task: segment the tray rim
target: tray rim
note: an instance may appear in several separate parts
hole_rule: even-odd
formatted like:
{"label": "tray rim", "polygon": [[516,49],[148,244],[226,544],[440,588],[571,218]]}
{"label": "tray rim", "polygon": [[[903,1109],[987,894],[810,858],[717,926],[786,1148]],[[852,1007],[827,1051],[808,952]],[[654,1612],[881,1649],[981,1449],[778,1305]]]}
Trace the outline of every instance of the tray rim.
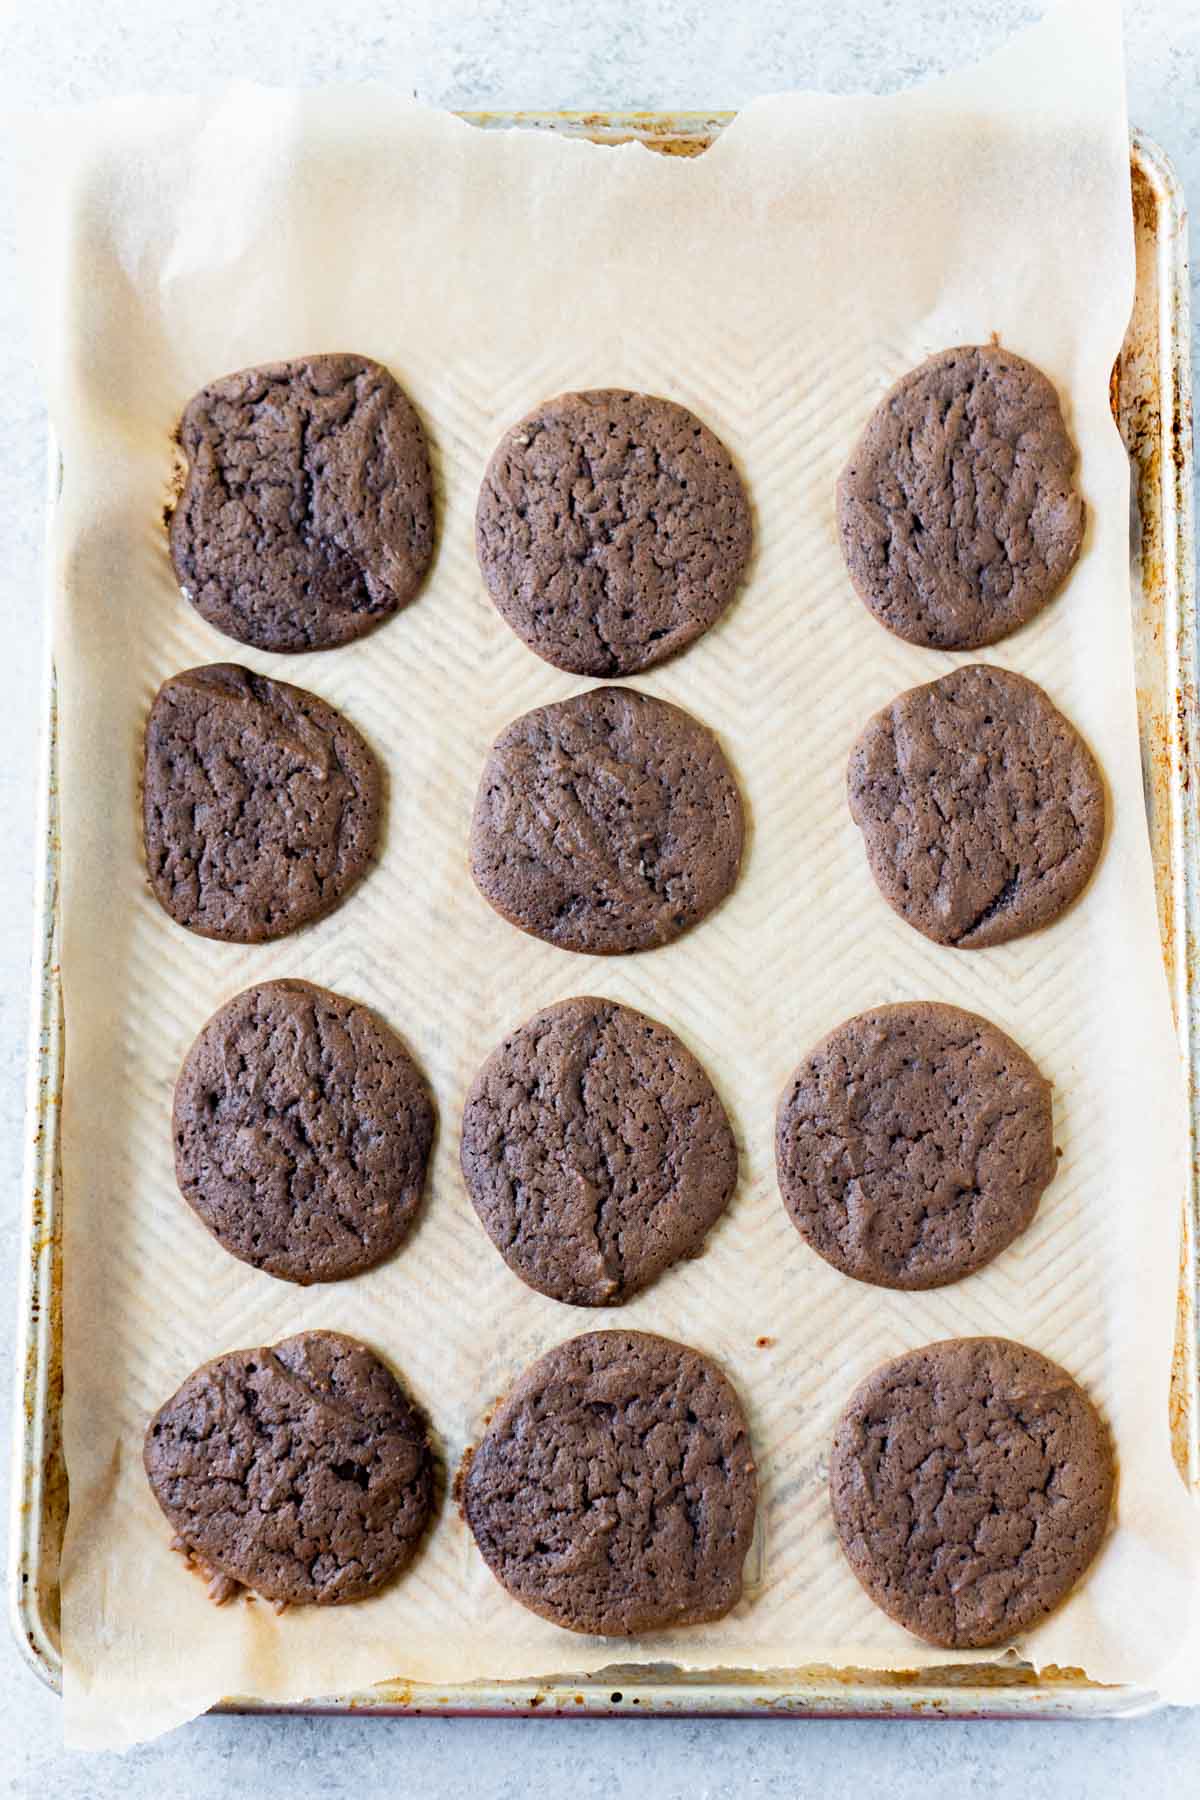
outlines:
{"label": "tray rim", "polygon": [[[613,1663],[580,1677],[426,1686],[395,1679],[363,1694],[323,1697],[284,1706],[231,1697],[213,1711],[359,1713],[375,1716],[631,1716],[1030,1718],[1132,1717],[1164,1703],[1150,1687],[1101,1687],[1074,1670],[1032,1671],[1028,1665],[976,1665],[917,1671],[802,1669],[691,1671]],[[1200,1369],[1195,1328],[1200,1312],[1200,1067],[1200,906],[1197,699],[1189,304],[1185,199],[1169,158],[1152,137],[1131,131],[1131,162],[1152,187],[1157,209],[1156,264],[1159,281],[1156,343],[1162,399],[1155,442],[1145,454],[1162,457],[1158,502],[1164,588],[1171,626],[1166,645],[1167,683],[1175,688],[1171,837],[1177,848],[1170,899],[1176,945],[1171,992],[1186,1066],[1191,1150],[1183,1206],[1182,1338],[1176,1377],[1187,1397],[1186,1468],[1192,1484],[1200,1480]],[[32,989],[26,1079],[26,1128],[18,1302],[8,1581],[10,1626],[26,1665],[49,1687],[62,1692],[62,1655],[44,1604],[46,1586],[57,1582],[57,1545],[51,1583],[45,1562],[43,1474],[59,1428],[54,1403],[61,1395],[61,1179],[57,1152],[64,1030],[58,956],[58,820],[55,680],[49,629],[45,631],[42,675],[44,698],[37,831],[46,861],[35,892]],[[732,118],[733,112],[525,112],[460,114],[478,127],[551,129],[610,143],[637,139],[674,154],[696,154]],[[61,465],[49,431],[47,547]],[[47,604],[53,589],[53,557],[46,554]]]}

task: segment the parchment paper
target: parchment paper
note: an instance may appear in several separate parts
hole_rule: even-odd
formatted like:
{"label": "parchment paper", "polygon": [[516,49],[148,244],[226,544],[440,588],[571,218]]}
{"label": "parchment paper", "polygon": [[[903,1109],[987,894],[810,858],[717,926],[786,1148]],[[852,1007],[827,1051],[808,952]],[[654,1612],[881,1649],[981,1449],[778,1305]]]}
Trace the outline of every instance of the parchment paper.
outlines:
{"label": "parchment paper", "polygon": [[[1021,1649],[1029,1657],[1200,1699],[1192,1636],[1198,1524],[1169,1453],[1167,1407],[1181,1182],[1181,1076],[1160,962],[1136,743],[1127,558],[1127,470],[1107,396],[1133,293],[1128,151],[1116,6],[1074,0],[978,69],[893,100],[772,97],[753,104],[702,159],[687,162],[523,132],[484,133],[379,89],[235,90],[216,100],[132,101],[31,124],[30,257],[50,400],[66,469],[54,545],[62,755],[66,1412],[71,1511],[62,1575],[67,1734],[76,1745],[124,1745],[170,1727],[227,1694],[294,1700],[398,1676],[438,1682],[594,1669],[617,1658],[707,1666],[944,1664],[872,1607],[837,1552],[826,1502],[826,1452],[835,1418],[855,1382],[885,1356],[948,1334],[1003,1332],[1056,1357],[1086,1384],[1111,1421],[1122,1465],[1115,1529],[1089,1580]],[[376,1602],[329,1611],[212,1604],[176,1556],[140,1468],[145,1419],[198,1362],[315,1325],[356,1332],[393,1360],[431,1414],[450,1471],[493,1400],[538,1352],[578,1331],[618,1323],[664,1331],[718,1356],[745,1398],[760,1466],[763,1504],[744,1602],[720,1624],[626,1644],[578,1638],[532,1616],[496,1586],[448,1500],[417,1566]],[[466,875],[464,842],[486,746],[515,714],[584,686],[524,649],[486,600],[472,554],[473,507],[484,462],[504,427],[547,394],[595,384],[650,389],[695,407],[741,460],[757,512],[757,555],[743,594],[716,631],[637,685],[682,704],[718,731],[741,780],[752,828],[740,886],[716,915],[672,948],[616,961],[574,957],[520,935],[488,909]],[[1093,744],[1111,784],[1112,833],[1096,880],[1069,918],[1036,937],[980,954],[935,948],[896,918],[877,894],[843,798],[847,750],[872,710],[956,660],[891,638],[853,597],[834,536],[834,478],[864,418],[888,384],[931,351],[996,334],[1056,380],[1081,452],[1089,536],[1070,586],[1039,620],[988,656],[1041,681]],[[162,531],[176,418],[194,388],[240,365],[324,349],[355,349],[385,361],[417,401],[437,452],[441,538],[431,581],[412,609],[355,647],[286,660],[241,649],[202,622],[174,590]],[[456,1170],[461,1097],[473,1070],[506,1030],[546,1003],[583,991],[625,1000],[668,1022],[706,1062],[738,1126],[742,1185],[707,1252],[619,1312],[577,1312],[530,1292],[507,1271],[474,1218]],[[789,1071],[815,1039],[849,1013],[909,996],[975,1007],[1017,1037],[1053,1080],[1061,1167],[1028,1234],[985,1273],[932,1295],[889,1294],[845,1280],[806,1248],[782,1212],[772,1162],[773,1106]],[[359,1280],[303,1291],[235,1262],[205,1232],[176,1194],[169,1127],[171,1084],[192,1036],[216,1006],[253,981],[300,975],[369,1001],[410,1041],[436,1089],[441,1123],[427,1208],[403,1253]],[[139,738],[152,692],[173,670],[231,657],[314,689],[362,727],[390,771],[388,827],[380,865],[335,916],[289,940],[255,950],[204,942],[171,924],[145,889],[138,825]]]}

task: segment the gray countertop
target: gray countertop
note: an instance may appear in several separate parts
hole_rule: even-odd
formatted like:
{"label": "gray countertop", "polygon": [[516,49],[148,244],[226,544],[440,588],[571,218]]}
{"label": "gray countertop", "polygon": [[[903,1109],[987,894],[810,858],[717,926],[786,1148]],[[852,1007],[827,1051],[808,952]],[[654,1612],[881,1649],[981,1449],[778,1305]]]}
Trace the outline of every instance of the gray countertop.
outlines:
{"label": "gray countertop", "polygon": [[[286,0],[217,0],[167,13],[156,0],[12,0],[0,9],[0,107],[85,101],[119,93],[213,89],[238,76],[291,85],[375,77],[445,107],[735,107],[760,92],[794,87],[884,91],[910,84],[982,54],[1043,10],[1028,0],[555,0]],[[61,1748],[59,1703],[27,1674],[6,1634],[0,1641],[0,1792],[75,1800],[130,1796],[360,1796],[381,1793],[592,1796],[853,1795],[880,1784],[893,1800],[947,1794],[1110,1797],[1138,1791],[1184,1792],[1200,1762],[1200,1711],[1171,1710],[1123,1724],[1059,1725],[741,1721],[394,1721],[289,1718],[201,1720],[125,1758],[68,1756]],[[0,1218],[0,1267],[16,1268],[31,907],[36,859],[33,829],[42,620],[41,549],[45,419],[15,285],[11,216],[0,206],[0,604],[6,648],[0,671],[0,714],[8,721],[0,767],[0,829],[8,874],[0,889]],[[1141,0],[1126,7],[1131,118],[1166,147],[1189,193],[1200,194],[1200,0]],[[13,1321],[9,1304],[0,1307],[0,1353],[7,1424]]]}

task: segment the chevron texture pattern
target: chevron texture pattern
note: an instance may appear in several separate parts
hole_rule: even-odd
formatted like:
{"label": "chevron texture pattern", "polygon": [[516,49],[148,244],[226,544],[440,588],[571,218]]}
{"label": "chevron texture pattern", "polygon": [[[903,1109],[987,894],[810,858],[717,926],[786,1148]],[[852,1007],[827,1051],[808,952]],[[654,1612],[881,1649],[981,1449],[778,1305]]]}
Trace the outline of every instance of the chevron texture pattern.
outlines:
{"label": "chevron texture pattern", "polygon": [[[205,376],[267,352],[251,301],[222,350],[209,312],[175,286],[167,246],[152,306],[119,300],[142,359],[91,386],[96,444],[84,457],[87,528],[63,529],[60,670],[68,713],[66,823],[68,1426],[73,1512],[64,1574],[70,1701],[94,1734],[138,1669],[141,1717],[165,1722],[224,1692],[302,1695],[394,1676],[444,1680],[600,1667],[613,1647],[569,1637],[515,1605],[489,1577],[449,1498],[411,1574],[375,1602],[329,1614],[210,1607],[177,1562],[139,1467],[145,1419],[194,1365],[224,1350],[323,1325],[357,1333],[393,1361],[431,1415],[448,1477],[495,1399],[533,1356],[575,1332],[620,1323],[672,1334],[720,1358],[748,1405],[763,1498],[744,1602],[721,1624],[628,1647],[632,1657],[728,1666],[933,1661],[868,1603],[835,1549],[825,1490],[827,1444],[853,1383],[884,1357],[940,1336],[998,1331],[1053,1354],[1086,1384],[1121,1432],[1120,1312],[1109,1303],[1130,1254],[1140,1161],[1113,1091],[1114,1025],[1106,995],[1136,946],[1145,974],[1145,1038],[1161,1045],[1165,1001],[1145,953],[1153,928],[1140,878],[1136,751],[1125,709],[1093,680],[1096,633],[1112,637],[1121,681],[1128,682],[1121,557],[1093,544],[1060,601],[991,658],[1040,680],[1091,736],[1122,801],[1099,877],[1070,917],[1039,937],[974,955],[937,948],[907,928],[877,895],[843,797],[846,754],[862,722],[897,690],[942,673],[952,660],[890,639],[855,600],[836,549],[834,477],[865,414],[890,381],[942,343],[986,330],[964,301],[897,330],[885,312],[833,318],[821,295],[781,289],[755,254],[717,302],[632,315],[581,335],[569,308],[519,361],[484,332],[449,351],[436,334],[387,337],[370,313],[297,303],[271,355],[344,340],[386,359],[422,410],[437,454],[441,542],[430,582],[411,609],[364,642],[335,653],[276,659],[228,644],[175,593],[155,504],[170,476],[167,433],[183,399]],[[740,886],[714,916],[669,949],[610,961],[569,955],[519,934],[489,910],[469,881],[464,854],[475,785],[488,743],[511,717],[584,685],[539,662],[504,625],[485,597],[473,555],[473,503],[486,457],[505,426],[548,393],[593,384],[652,389],[693,407],[723,438],[743,468],[756,510],[756,557],[742,593],[717,630],[636,684],[686,707],[718,732],[743,786],[751,830]],[[459,1115],[468,1079],[505,1030],[546,1004],[581,991],[605,994],[660,1017],[701,1056],[736,1123],[741,1185],[704,1253],[619,1311],[582,1313],[532,1293],[507,1271],[474,1218],[457,1169]],[[846,1015],[881,1002],[926,996],[979,1010],[1017,1038],[1054,1082],[1060,1168],[1031,1230],[988,1271],[933,1295],[896,1295],[845,1280],[808,1250],[786,1219],[773,1177],[773,1109],[789,1071],[813,1041]],[[215,1008],[252,981],[301,976],[371,1003],[406,1039],[435,1088],[440,1120],[428,1199],[414,1234],[389,1264],[352,1282],[303,1291],[233,1261],[204,1231],[175,1191],[169,1124],[171,1084],[192,1037]],[[159,681],[180,668],[227,658],[308,686],[347,712],[388,768],[387,834],[377,866],[337,914],[287,941],[249,950],[192,938],[159,911],[143,880],[136,812],[140,725]],[[110,245],[96,304],[111,303],[118,251]],[[202,298],[229,292],[222,274],[204,276]]]}

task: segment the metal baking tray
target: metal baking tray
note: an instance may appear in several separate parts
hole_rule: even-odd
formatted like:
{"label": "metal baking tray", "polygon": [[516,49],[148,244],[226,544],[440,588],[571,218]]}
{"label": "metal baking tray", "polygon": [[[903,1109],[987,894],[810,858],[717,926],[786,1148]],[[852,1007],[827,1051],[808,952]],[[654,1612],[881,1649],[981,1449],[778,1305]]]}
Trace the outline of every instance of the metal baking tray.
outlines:
{"label": "metal baking tray", "polygon": [[[1130,143],[1137,268],[1135,311],[1112,380],[1112,404],[1131,459],[1132,612],[1143,776],[1164,957],[1186,1066],[1191,1156],[1183,1195],[1176,1348],[1170,1400],[1175,1458],[1189,1483],[1200,1481],[1200,1395],[1197,1342],[1200,1121],[1200,867],[1197,862],[1197,704],[1186,210],[1171,164],[1156,144],[1137,132]],[[59,819],[54,668],[47,648],[40,834],[44,857],[34,937],[34,988],[29,1050],[16,1410],[9,1576],[11,1625],[27,1662],[48,1686],[61,1689],[59,1561],[69,1498],[60,1427],[62,1384],[62,1201],[58,1133],[63,1071],[63,1023],[58,944]],[[1158,1702],[1149,1688],[1097,1686],[1078,1669],[1036,1669],[1013,1658],[987,1664],[886,1671],[811,1666],[770,1670],[685,1672],[673,1667],[606,1665],[582,1679],[545,1675],[520,1681],[423,1686],[398,1677],[365,1692],[321,1697],[291,1709],[318,1713],[591,1715],[602,1714],[1078,1718],[1135,1714]],[[522,126],[617,142],[637,139],[666,154],[696,155],[710,143],[732,114],[519,114],[466,114],[479,127]],[[252,1697],[229,1697],[221,1710],[265,1710]],[[50,471],[51,513],[61,471],[52,448]]]}

